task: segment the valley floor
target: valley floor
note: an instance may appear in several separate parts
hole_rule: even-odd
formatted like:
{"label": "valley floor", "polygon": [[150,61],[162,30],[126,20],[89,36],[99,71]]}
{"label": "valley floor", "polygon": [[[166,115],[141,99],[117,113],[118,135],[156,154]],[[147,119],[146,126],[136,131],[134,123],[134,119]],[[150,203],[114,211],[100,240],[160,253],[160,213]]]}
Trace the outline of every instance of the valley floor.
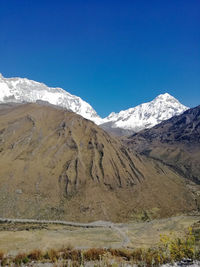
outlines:
{"label": "valley floor", "polygon": [[0,222],[0,251],[10,255],[15,255],[20,252],[28,252],[37,249],[43,250],[43,251],[51,249],[59,249],[63,247],[71,246],[77,249],[100,248],[100,247],[107,248],[120,248],[124,247],[132,249],[133,248],[139,248],[143,247],[146,248],[156,246],[160,239],[160,235],[172,233],[177,236],[182,236],[188,228],[190,226],[200,221],[200,215],[192,216],[183,215],[174,217],[146,222],[134,222],[118,224],[115,224],[107,222],[99,222],[82,225],[74,225],[51,224],[42,222],[30,222],[32,223],[24,222]]}

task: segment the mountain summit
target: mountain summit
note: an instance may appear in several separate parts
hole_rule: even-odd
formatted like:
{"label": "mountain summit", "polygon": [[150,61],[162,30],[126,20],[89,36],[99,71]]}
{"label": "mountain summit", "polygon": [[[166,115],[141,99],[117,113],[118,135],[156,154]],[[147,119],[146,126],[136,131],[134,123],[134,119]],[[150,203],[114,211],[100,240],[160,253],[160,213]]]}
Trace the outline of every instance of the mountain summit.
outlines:
{"label": "mountain summit", "polygon": [[104,127],[116,128],[120,128],[130,130],[137,132],[144,129],[153,127],[157,124],[174,116],[182,113],[189,108],[183,105],[175,98],[166,92],[165,94],[158,95],[155,99],[150,102],[142,104],[132,108],[116,113],[112,112],[108,117],[104,119]]}
{"label": "mountain summit", "polygon": [[77,96],[71,94],[61,88],[48,87],[45,84],[24,78],[4,78],[2,74],[0,74],[0,103],[16,102],[18,103],[29,102],[33,103],[39,100],[46,101],[54,105],[63,107],[76,113],[94,122],[98,125],[102,125],[103,128],[109,131],[111,129],[123,129],[136,132],[148,128],[150,128],[159,123],[176,115],[183,113],[188,108],[180,103],[177,99],[167,93],[157,96],[153,101],[139,105],[117,113],[113,112],[106,118],[102,119],[92,107],[92,106]]}
{"label": "mountain summit", "polygon": [[87,119],[94,121],[97,124],[101,123],[101,118],[97,114],[95,110],[86,102],[79,97],[71,94],[61,88],[56,87],[56,88],[46,86],[45,84],[24,78],[17,78],[19,77],[11,78],[4,78],[2,74],[0,74],[0,103],[17,102],[19,103],[26,102],[34,103],[38,100],[47,101],[51,104],[65,108],[74,112],[82,116]]}

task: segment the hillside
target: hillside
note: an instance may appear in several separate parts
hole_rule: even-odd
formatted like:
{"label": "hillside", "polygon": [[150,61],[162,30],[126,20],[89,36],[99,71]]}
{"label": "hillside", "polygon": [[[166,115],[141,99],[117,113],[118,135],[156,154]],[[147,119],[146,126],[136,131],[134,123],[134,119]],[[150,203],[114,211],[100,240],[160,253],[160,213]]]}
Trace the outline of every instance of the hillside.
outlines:
{"label": "hillside", "polygon": [[166,166],[144,156],[139,156],[135,153],[130,153],[118,139],[112,137],[93,123],[72,112],[42,104],[9,104],[0,106],[0,185],[0,217],[48,219],[58,219],[74,221],[89,221],[100,220],[125,221],[136,218],[143,219],[168,216],[196,209],[196,200],[191,191],[186,187],[184,178]]}
{"label": "hillside", "polygon": [[193,181],[198,184],[200,184],[200,105],[195,108],[189,109],[182,114],[165,121],[151,129],[141,131],[140,133],[130,136],[125,142],[130,148],[148,156],[159,160],[171,167],[185,177]]}

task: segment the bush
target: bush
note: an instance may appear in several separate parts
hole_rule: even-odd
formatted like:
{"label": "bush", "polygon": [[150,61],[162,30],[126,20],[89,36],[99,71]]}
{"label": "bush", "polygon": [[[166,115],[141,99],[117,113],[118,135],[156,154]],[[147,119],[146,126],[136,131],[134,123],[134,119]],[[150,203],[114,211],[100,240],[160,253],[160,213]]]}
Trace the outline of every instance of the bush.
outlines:
{"label": "bush", "polygon": [[110,252],[111,255],[117,257],[123,258],[125,260],[130,261],[133,257],[133,252],[129,250],[125,249],[109,249],[108,252]]}
{"label": "bush", "polygon": [[48,259],[52,262],[56,262],[59,258],[60,256],[60,252],[57,251],[53,249],[52,249],[48,251],[44,254],[44,258],[47,259]]}
{"label": "bush", "polygon": [[42,259],[43,255],[41,251],[39,250],[35,250],[31,251],[28,255],[28,257],[30,260],[34,260],[37,261]]}
{"label": "bush", "polygon": [[62,257],[65,259],[69,259],[73,261],[80,262],[81,262],[82,259],[81,252],[80,250],[71,250],[67,248],[68,249],[63,249],[62,252]]}
{"label": "bush", "polygon": [[21,265],[23,262],[25,264],[29,262],[29,260],[27,256],[27,254],[23,253],[18,254],[14,259],[13,262],[17,265]]}
{"label": "bush", "polygon": [[172,262],[182,260],[180,259],[187,258],[194,259],[196,256],[196,242],[195,237],[192,232],[192,228],[189,228],[184,238],[181,238],[175,237],[172,235],[169,236],[165,235],[161,236],[160,248],[165,256],[169,258]]}
{"label": "bush", "polygon": [[106,250],[101,248],[97,249],[99,248],[95,249],[97,248],[92,248],[88,250],[83,252],[84,259],[87,261],[91,261],[100,260],[102,257],[106,252]]}
{"label": "bush", "polygon": [[0,260],[1,262],[4,258],[4,253],[2,252],[0,252]]}

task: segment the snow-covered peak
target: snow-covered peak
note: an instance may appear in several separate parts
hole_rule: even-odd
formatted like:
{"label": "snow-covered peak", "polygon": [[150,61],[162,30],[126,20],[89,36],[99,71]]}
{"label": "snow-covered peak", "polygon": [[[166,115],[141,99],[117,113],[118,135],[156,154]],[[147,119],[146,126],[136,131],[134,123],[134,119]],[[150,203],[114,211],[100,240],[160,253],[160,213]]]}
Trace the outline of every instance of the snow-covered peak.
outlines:
{"label": "snow-covered peak", "polygon": [[163,93],[165,94],[161,94],[156,97],[153,101],[159,101],[174,102],[174,101],[177,102],[178,101],[179,102],[177,99],[168,93]]}
{"label": "snow-covered peak", "polygon": [[86,102],[79,97],[71,94],[61,88],[55,87],[49,87],[43,83],[38,82],[24,78],[4,78],[0,72],[0,103],[11,102],[35,102],[38,100],[46,101],[52,104],[66,108],[90,120],[94,121],[98,125],[106,123],[107,126],[114,128],[121,128],[135,131],[139,131],[145,128],[149,128],[175,115],[179,115],[189,108],[183,105],[174,97],[167,93],[162,94],[158,96],[150,102],[139,105],[135,107],[120,111],[119,113],[112,112],[109,116],[103,119],[99,117],[95,110]]}
{"label": "snow-covered peak", "polygon": [[139,105],[133,108],[130,108],[126,110],[121,111],[118,113],[112,113],[104,119],[104,123],[108,125],[113,128],[121,128],[135,131],[137,132],[141,130],[146,128],[150,128],[163,121],[181,113],[189,108],[183,105],[175,98],[169,94],[165,93],[158,96],[150,102]]}
{"label": "snow-covered peak", "polygon": [[165,93],[163,94],[158,95],[155,99],[161,99],[165,100],[166,99],[171,99],[169,98],[174,99],[176,99],[168,93]]}
{"label": "snow-covered peak", "polygon": [[88,119],[93,121],[98,124],[100,124],[102,120],[97,114],[95,110],[86,102],[79,97],[71,94],[61,88],[55,87],[57,88],[45,86],[45,84],[24,78],[17,78],[19,77],[11,78],[4,78],[2,74],[0,74],[0,103],[11,102],[19,102],[17,103],[26,102],[35,102],[38,100],[47,101],[52,104],[63,107],[67,109],[71,110],[80,115]]}

